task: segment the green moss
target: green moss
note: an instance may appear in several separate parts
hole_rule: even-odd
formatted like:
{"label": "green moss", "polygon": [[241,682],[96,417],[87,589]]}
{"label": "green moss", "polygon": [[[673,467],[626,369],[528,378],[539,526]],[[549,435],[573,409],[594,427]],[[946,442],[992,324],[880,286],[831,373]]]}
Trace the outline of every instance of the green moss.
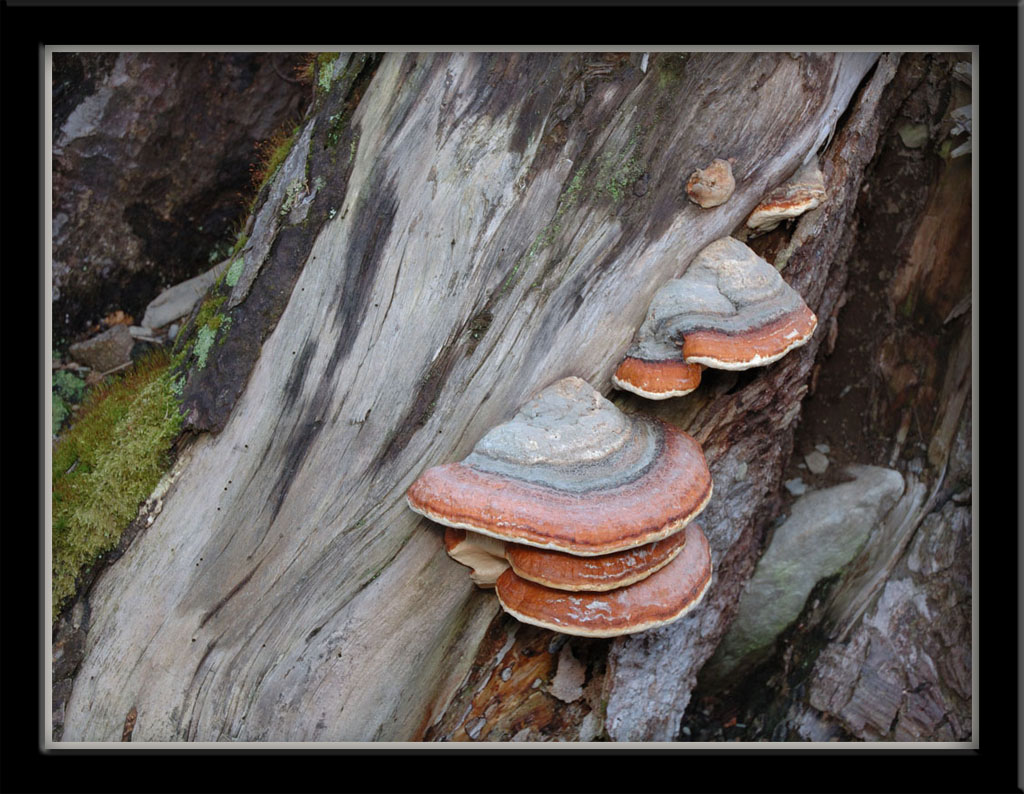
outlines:
{"label": "green moss", "polygon": [[256,203],[263,189],[270,181],[284,162],[300,132],[301,124],[296,124],[289,133],[286,129],[280,131],[270,138],[257,146],[257,163],[252,166],[252,180],[255,190],[249,210],[250,214],[255,210]]}
{"label": "green moss", "polygon": [[52,433],[56,435],[71,412],[71,405],[75,404],[80,402],[85,392],[85,384],[83,379],[66,370],[58,370],[52,374]]}
{"label": "green moss", "polygon": [[315,60],[317,75],[317,87],[325,93],[329,91],[334,77],[334,61],[339,57],[339,53],[335,52],[333,53],[319,53]]}
{"label": "green moss", "polygon": [[86,395],[79,418],[54,447],[52,462],[52,570],[53,618],[57,616],[63,603],[75,593],[76,580],[102,553],[115,547],[128,524],[136,517],[140,504],[148,497],[170,464],[170,448],[179,431],[181,420],[177,400],[173,392],[169,356],[159,349],[147,356],[121,377],[109,378]]}
{"label": "green moss", "polygon": [[237,284],[244,269],[245,264],[243,256],[237,256],[226,271],[224,281],[228,286],[233,287]]}
{"label": "green moss", "polygon": [[628,188],[645,173],[645,166],[637,157],[638,148],[644,133],[639,127],[635,127],[623,150],[618,152],[604,155],[598,160],[595,178],[596,189],[601,193],[605,193],[616,202],[620,201]]}
{"label": "green moss", "polygon": [[198,329],[196,340],[194,347],[194,353],[196,357],[196,365],[198,369],[202,369],[206,366],[207,358],[209,351],[212,347],[216,334],[216,329],[209,326],[204,326]]}
{"label": "green moss", "polygon": [[225,301],[227,297],[225,294],[219,294],[212,292],[204,301],[196,317],[194,325],[197,328],[213,324],[215,328],[219,324],[219,320],[215,319],[219,316],[219,308]]}
{"label": "green moss", "polygon": [[[227,287],[232,285],[228,283],[229,268],[223,272],[202,303],[193,321],[182,328],[175,342],[176,346],[175,353],[171,361],[171,368],[182,377],[190,360],[194,358],[194,364],[197,369],[203,369],[206,365],[209,353],[218,337],[222,343],[231,324],[231,317],[220,312],[220,308],[228,298]],[[183,383],[177,385],[180,394]]]}

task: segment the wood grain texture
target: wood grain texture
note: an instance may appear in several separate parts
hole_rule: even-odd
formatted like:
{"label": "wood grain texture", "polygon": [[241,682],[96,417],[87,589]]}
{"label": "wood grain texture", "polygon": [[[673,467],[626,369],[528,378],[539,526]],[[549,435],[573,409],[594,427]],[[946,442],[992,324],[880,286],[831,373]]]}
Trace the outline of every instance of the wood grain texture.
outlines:
{"label": "wood grain texture", "polygon": [[[337,169],[351,154],[345,189],[313,241],[289,299],[222,431],[196,441],[190,464],[167,495],[162,513],[93,588],[87,649],[66,712],[64,740],[118,740],[129,708],[138,709],[132,740],[416,740],[452,708],[498,607],[444,552],[440,530],[406,508],[404,491],[426,467],[463,458],[486,430],[509,418],[530,394],[566,375],[578,375],[604,392],[656,289],[681,271],[699,248],[739,226],[766,191],[790,174],[843,111],[874,59],[869,55],[706,54],[685,57],[655,54],[645,73],[626,61],[602,78],[588,77],[587,56],[572,54],[386,54],[347,121],[352,148],[337,153]],[[663,629],[613,644],[607,681],[611,738],[670,737],[687,698],[689,669],[709,654],[698,635],[724,618],[721,603]],[[757,409],[712,389],[715,422],[701,421],[727,491],[751,487],[735,474],[748,451],[727,442],[733,422]],[[722,207],[704,211],[685,199],[684,177],[715,156],[735,157],[736,193]],[[716,566],[751,520],[730,515],[734,498],[708,505],[706,528]],[[783,361],[797,396],[812,349]],[[800,398],[793,395],[781,411],[791,420]],[[752,489],[751,515],[769,493]],[[329,158],[309,179],[332,177]],[[705,602],[729,595],[714,583]],[[331,119],[315,113],[306,124],[327,125]],[[278,239],[303,227],[283,225]]]}

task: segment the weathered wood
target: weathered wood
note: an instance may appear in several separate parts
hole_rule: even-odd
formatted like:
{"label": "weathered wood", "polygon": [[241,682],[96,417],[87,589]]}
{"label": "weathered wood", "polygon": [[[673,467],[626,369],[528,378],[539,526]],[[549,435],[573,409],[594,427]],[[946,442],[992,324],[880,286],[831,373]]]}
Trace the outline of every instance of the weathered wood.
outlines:
{"label": "weathered wood", "polygon": [[[970,103],[969,64],[964,53],[905,54],[877,109],[878,129],[859,132],[878,139],[878,150],[867,165],[849,162],[852,173],[863,173],[855,212],[837,256],[846,262],[837,286],[843,292],[825,326],[787,477],[802,477],[808,488],[826,488],[848,478],[848,463],[866,463],[892,470],[904,486],[899,501],[873,525],[861,551],[844,569],[819,581],[800,614],[767,650],[775,655],[756,667],[705,666],[684,719],[684,734],[692,740],[801,741],[968,741],[972,739],[972,417],[971,232],[971,165],[969,157],[947,157],[964,139],[951,132],[953,111]],[[825,472],[797,467],[807,453],[826,441],[830,465]],[[859,126],[853,113],[832,145],[834,149]],[[792,237],[802,237],[803,221]],[[826,289],[837,287],[830,275]]]}
{"label": "weathered wood", "polygon": [[[829,335],[821,333],[773,367],[740,374],[706,370],[701,388],[686,398],[653,403],[627,394],[615,397],[623,408],[651,413],[687,429],[702,442],[715,481],[715,494],[700,520],[708,525],[716,574],[702,607],[672,626],[615,641],[590,673],[601,688],[600,705],[590,719],[559,728],[558,738],[589,739],[599,735],[630,741],[672,740],[678,736],[679,724],[700,668],[710,656],[729,623],[760,550],[760,538],[776,513],[783,468],[790,457],[796,420],[808,389],[814,360]],[[787,252],[786,276],[824,321],[837,313],[846,275],[844,244],[848,245],[855,198],[880,130],[876,111],[882,91],[894,75],[898,56],[884,56],[851,110],[847,125],[838,132],[824,163],[832,197],[822,209],[802,220],[793,235],[793,248]],[[515,702],[492,713],[493,732],[480,728],[481,738],[509,739],[497,726],[510,723],[522,732],[529,723],[513,720],[508,712],[519,707]],[[441,724],[431,736],[457,738],[450,725]],[[459,720],[463,712],[460,702],[453,702],[449,718]],[[547,729],[534,731],[529,738],[542,739],[553,735]],[[485,667],[493,662],[478,656],[476,663]],[[525,708],[532,708],[529,698],[521,700]]]}
{"label": "weathered wood", "polygon": [[[653,55],[643,73],[639,56],[615,60],[575,55],[386,55],[345,121],[350,146],[336,155],[345,190],[330,190],[330,158],[307,175],[329,185],[311,201],[308,218],[328,218],[311,243],[291,295],[221,433],[199,438],[155,521],[93,589],[87,649],[67,708],[64,740],[116,740],[134,708],[133,740],[411,740],[445,735],[437,728],[458,701],[477,651],[499,659],[512,646],[487,633],[498,604],[443,553],[440,530],[406,509],[403,492],[426,466],[462,458],[486,430],[509,417],[528,396],[562,376],[577,374],[604,391],[656,288],[683,270],[695,251],[739,226],[764,192],[790,174],[826,137],[874,60],[870,54],[832,55],[749,54]],[[694,626],[719,622],[750,563],[729,565],[729,549],[751,544],[755,514],[769,501],[787,450],[772,435],[794,419],[814,355],[811,349],[771,371],[772,385],[746,404],[734,374],[709,384],[696,421],[725,490],[750,492],[742,517],[730,514],[733,498],[708,506],[708,531],[723,587],[711,586],[709,609],[680,624],[611,644],[605,688],[610,738],[672,738],[688,696],[688,683],[670,680],[708,655]],[[716,156],[735,157],[736,193],[724,206],[703,211],[685,199],[683,180]],[[596,695],[558,730],[569,739],[602,730]],[[315,147],[334,120],[322,109],[308,121]],[[607,641],[593,641],[572,658],[598,658]],[[755,410],[764,424],[756,433],[738,420]],[[797,288],[812,286],[821,273],[796,274]],[[303,227],[283,221],[275,243]],[[736,444],[743,432],[772,451]],[[789,402],[773,408],[770,397],[789,388]],[[477,724],[469,737],[500,738]],[[641,691],[644,708],[625,705]],[[807,301],[817,309],[821,288]]]}

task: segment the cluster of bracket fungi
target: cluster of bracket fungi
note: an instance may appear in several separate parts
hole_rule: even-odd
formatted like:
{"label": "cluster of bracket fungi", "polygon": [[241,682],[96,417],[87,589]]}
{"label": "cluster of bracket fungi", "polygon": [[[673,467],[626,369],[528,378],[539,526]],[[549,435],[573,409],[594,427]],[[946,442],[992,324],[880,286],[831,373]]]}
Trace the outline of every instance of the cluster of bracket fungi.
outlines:
{"label": "cluster of bracket fungi", "polygon": [[[711,584],[712,564],[707,538],[694,521],[712,495],[712,479],[701,447],[691,436],[655,418],[623,413],[581,378],[568,376],[533,396],[512,419],[488,431],[463,461],[430,467],[409,488],[406,501],[413,510],[446,527],[444,542],[449,556],[472,569],[471,578],[480,587],[493,588],[503,609],[521,621],[563,633],[593,637],[609,637],[639,632],[676,621],[698,604]],[[737,370],[770,364],[807,341],[816,327],[816,316],[770,264],[737,239],[726,237],[707,245],[680,276],[658,290],[629,350],[613,377],[614,385],[652,400],[684,395],[698,387],[703,367]],[[819,176],[803,168],[791,181],[770,194],[753,213],[747,225],[756,232],[817,205],[825,195]],[[729,161],[715,160],[714,167],[729,167]]]}

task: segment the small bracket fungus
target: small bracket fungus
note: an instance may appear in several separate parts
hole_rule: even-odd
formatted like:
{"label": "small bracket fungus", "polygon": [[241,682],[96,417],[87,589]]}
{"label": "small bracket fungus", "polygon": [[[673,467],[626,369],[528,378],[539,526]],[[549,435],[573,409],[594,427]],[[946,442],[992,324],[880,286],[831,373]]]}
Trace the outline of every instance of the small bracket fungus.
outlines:
{"label": "small bracket fungus", "polygon": [[818,320],[799,295],[770,264],[741,242],[727,236],[708,245],[695,257],[682,277],[669,281],[655,295],[647,315],[613,380],[616,386],[655,400],[693,390],[689,383],[677,388],[672,378],[685,366],[737,370],[770,364],[810,339]]}
{"label": "small bracket fungus", "polygon": [[499,576],[510,566],[519,577],[558,589],[572,591],[604,591],[626,586],[645,578],[669,563],[683,548],[686,533],[678,532],[654,543],[604,555],[583,557],[509,542],[459,528],[447,527],[444,534],[444,543],[449,556],[471,569],[470,579],[483,589],[493,587]]}
{"label": "small bracket fungus", "polygon": [[685,539],[681,552],[669,563],[651,575],[632,585],[605,592],[569,592],[548,587],[521,578],[511,569],[505,571],[497,581],[496,594],[504,610],[523,622],[569,634],[591,637],[608,637],[639,632],[670,623],[682,617],[698,604],[710,585],[712,570],[710,551],[706,537],[696,524],[690,523],[684,530]]}
{"label": "small bracket fungus", "polygon": [[655,338],[638,340],[620,364],[612,378],[613,383],[618,389],[631,391],[644,397],[657,400],[689,394],[699,386],[703,367],[698,364],[689,364],[683,361],[680,346]]}
{"label": "small bracket fungus", "polygon": [[823,175],[815,158],[795,173],[788,181],[769,193],[754,210],[746,222],[746,226],[757,233],[770,231],[778,226],[782,221],[799,216],[806,212],[819,206],[827,197]]}
{"label": "small bracket fungus", "polygon": [[689,178],[686,184],[686,191],[691,201],[704,208],[710,208],[718,206],[726,202],[731,196],[735,189],[735,182],[731,166],[732,160],[714,159],[710,165],[703,169],[696,170]]}
{"label": "small bracket fungus", "polygon": [[504,540],[584,556],[597,556],[654,542],[675,533],[701,511],[712,494],[711,477],[701,448],[692,437],[658,420],[624,414],[580,378],[570,377],[559,381],[534,396],[509,422],[497,426],[487,433],[462,462],[431,467],[407,491],[409,507],[432,520]]}
{"label": "small bracket fungus", "polygon": [[711,498],[712,480],[701,448],[692,437],[658,420],[624,414],[582,380],[571,376],[534,395],[510,421],[489,430],[462,462],[431,467],[406,492],[411,509],[446,526],[445,547],[452,557],[473,569],[471,579],[482,587],[496,586],[502,606],[516,617],[558,631],[589,636],[612,636],[640,631],[678,619],[700,599],[710,580],[710,558],[702,531],[690,524]]}

